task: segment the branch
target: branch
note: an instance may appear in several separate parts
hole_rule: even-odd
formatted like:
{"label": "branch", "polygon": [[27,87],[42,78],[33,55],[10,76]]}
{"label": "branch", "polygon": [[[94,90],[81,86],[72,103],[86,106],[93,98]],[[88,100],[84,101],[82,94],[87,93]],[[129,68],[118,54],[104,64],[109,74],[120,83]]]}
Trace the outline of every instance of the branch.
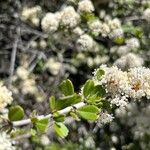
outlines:
{"label": "branch", "polygon": [[[60,114],[66,114],[72,110],[74,108],[76,108],[77,109],[82,107],[86,105],[85,104],[84,102],[79,102],[81,103],[78,103],[72,106],[66,107],[66,108],[59,111],[57,112]],[[27,125],[31,123],[31,119],[27,119],[23,120],[17,121],[12,122],[13,127],[15,127]],[[46,116],[42,115],[37,117],[39,119],[44,119],[48,118],[48,119],[52,117],[52,114],[47,114],[49,115],[44,115]]]}
{"label": "branch", "polygon": [[10,74],[9,81],[11,83],[12,78],[14,71],[16,58],[17,48],[19,40],[19,33],[17,32],[20,32],[20,28],[18,28],[17,31],[16,39],[15,40],[12,51],[11,56],[10,71],[9,69]]}

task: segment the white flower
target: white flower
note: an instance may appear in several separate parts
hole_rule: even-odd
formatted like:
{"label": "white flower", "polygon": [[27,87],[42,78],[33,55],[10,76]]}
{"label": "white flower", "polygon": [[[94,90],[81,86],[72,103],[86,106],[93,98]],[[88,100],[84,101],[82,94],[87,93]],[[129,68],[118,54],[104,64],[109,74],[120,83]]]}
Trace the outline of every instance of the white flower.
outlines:
{"label": "white flower", "polygon": [[91,32],[95,34],[96,35],[98,35],[101,31],[101,27],[100,29],[101,25],[101,23],[97,18],[96,20],[88,22],[89,30],[90,28]]}
{"label": "white flower", "polygon": [[143,14],[143,18],[147,21],[150,22],[150,8],[146,8],[148,9],[144,10]]}
{"label": "white flower", "polygon": [[104,19],[104,22],[108,24],[109,26],[108,22],[109,23],[112,19],[110,15],[106,15]]}
{"label": "white flower", "polygon": [[44,145],[45,146],[50,144],[50,140],[49,140],[48,136],[44,135],[42,135],[41,140],[42,145]]}
{"label": "white flower", "polygon": [[103,37],[109,36],[107,35],[110,33],[110,29],[108,25],[105,23],[103,23],[100,28],[101,29],[101,33]]}
{"label": "white flower", "polygon": [[116,60],[114,64],[120,68],[123,69],[123,70],[128,68],[129,70],[129,68],[138,67],[142,66],[144,62],[142,58],[137,55],[133,53],[128,53],[127,55],[123,56],[120,58]]}
{"label": "white flower", "polygon": [[114,29],[109,35],[110,39],[111,38],[123,37],[123,35],[124,33],[122,28],[116,28],[118,29]]}
{"label": "white flower", "polygon": [[99,125],[104,124],[106,124],[112,122],[112,120],[115,118],[111,115],[113,114],[109,114],[106,112],[102,112],[100,116],[100,119],[98,123]]}
{"label": "white flower", "polygon": [[49,70],[53,75],[57,75],[59,72],[62,66],[62,64],[61,63],[56,61],[52,58],[49,58],[45,66],[45,68],[49,69]]}
{"label": "white flower", "polygon": [[33,18],[32,17],[31,22],[34,26],[39,26],[40,20],[39,18]]}
{"label": "white flower", "polygon": [[38,93],[38,89],[37,89],[35,80],[33,79],[27,79],[23,81],[22,86],[22,90],[23,94],[33,94]]}
{"label": "white flower", "polygon": [[115,98],[111,98],[110,101],[110,102],[112,106],[115,105],[122,108],[122,107],[126,107],[128,103],[128,100],[126,96],[124,96],[116,95]]}
{"label": "white flower", "polygon": [[106,14],[106,11],[105,10],[101,10],[99,14],[99,16],[102,20],[105,16]]}
{"label": "white flower", "polygon": [[120,56],[124,56],[125,55],[130,51],[128,47],[126,46],[120,46],[117,50],[117,54]]}
{"label": "white flower", "polygon": [[0,111],[2,111],[9,103],[10,105],[13,100],[12,96],[12,92],[8,90],[5,86],[2,85],[2,83],[0,83]]}
{"label": "white flower", "polygon": [[109,150],[116,150],[116,148],[115,147],[111,147],[111,149]]}
{"label": "white flower", "polygon": [[113,30],[121,27],[121,23],[119,19],[117,18],[114,19],[109,21],[108,20],[108,24],[111,30]]}
{"label": "white flower", "polygon": [[[133,100],[141,100],[142,97],[147,97],[148,100],[150,97],[150,69],[147,69],[143,67],[132,68],[127,71],[122,71],[116,67],[114,67],[114,66],[110,68],[104,65],[100,67],[103,71],[104,69],[105,74],[103,75],[101,80],[97,80],[95,77],[95,83],[104,86],[105,89],[109,98],[108,100],[109,100],[113,107],[113,105],[115,105],[119,107],[123,107],[127,105],[128,103],[128,99],[130,98]],[[96,71],[95,74],[96,76]]]}
{"label": "white flower", "polygon": [[75,27],[77,28],[73,29],[73,33],[79,36],[80,36],[85,32],[79,27]]}
{"label": "white flower", "polygon": [[39,42],[40,48],[45,49],[47,46],[47,44],[45,40],[42,40]]}
{"label": "white flower", "polygon": [[37,48],[38,45],[36,41],[31,41],[30,45],[32,49],[33,48]]}
{"label": "white flower", "polygon": [[132,39],[128,39],[126,42],[128,48],[132,49],[136,49],[140,47],[140,43],[138,39],[136,38],[130,38]]}
{"label": "white flower", "polygon": [[19,68],[18,66],[16,73],[19,78],[23,80],[27,79],[29,75],[29,71],[25,68],[21,66]]}
{"label": "white flower", "polygon": [[142,98],[143,96],[147,96],[145,97],[149,98],[150,82],[150,69],[147,69],[143,67],[140,67],[136,68],[131,68],[128,73],[128,77],[130,86],[130,90],[128,91],[126,91],[129,96],[133,98],[138,99]]}
{"label": "white flower", "polygon": [[4,132],[0,132],[0,150],[15,150],[15,148],[16,147],[12,146],[11,140],[9,135],[8,135]]}
{"label": "white flower", "polygon": [[93,138],[91,137],[93,136],[89,136],[85,141],[85,147],[90,148],[88,149],[93,149],[95,146],[95,142]]}
{"label": "white flower", "polygon": [[66,26],[64,27],[74,28],[76,25],[77,27],[77,25],[80,21],[80,16],[79,15],[72,6],[67,6],[69,7],[65,7],[62,11],[61,14],[62,12],[61,17],[61,25]]}
{"label": "white flower", "polygon": [[107,92],[111,94],[111,96],[115,98],[117,94],[120,95],[126,86],[127,88],[128,86],[128,78],[127,73],[122,71],[115,66],[114,66],[110,68],[106,67],[107,66],[102,65],[100,68],[105,71],[105,74],[100,82],[100,84],[104,85]]}
{"label": "white flower", "polygon": [[113,143],[118,143],[118,139],[117,136],[112,135],[112,137],[111,138]]}
{"label": "white flower", "polygon": [[87,59],[87,64],[90,68],[91,67],[94,65],[94,61],[92,57],[85,58]]}
{"label": "white flower", "polygon": [[23,20],[27,20],[31,18],[37,17],[38,13],[41,12],[41,7],[40,6],[37,6],[29,8],[26,7],[24,8],[21,15],[23,16],[21,16]]}
{"label": "white flower", "polygon": [[91,1],[89,0],[81,0],[83,1],[79,1],[78,6],[78,10],[80,13],[84,12],[89,13],[93,12],[95,9]]}
{"label": "white flower", "polygon": [[92,37],[88,36],[90,35],[85,34],[83,36],[82,34],[78,40],[77,39],[76,45],[77,43],[77,48],[81,50],[91,50],[92,49],[94,45],[94,41],[93,41]]}
{"label": "white flower", "polygon": [[59,26],[59,20],[56,15],[57,14],[51,13],[47,13],[42,20],[41,25],[43,30],[47,32],[53,32],[57,31],[57,30]]}
{"label": "white flower", "polygon": [[120,111],[117,110],[116,113],[117,117],[119,117],[122,123],[126,123],[127,125],[132,127],[131,130],[132,134],[133,132],[134,138],[135,139],[140,139],[144,137],[146,135],[150,135],[150,116],[149,118],[150,110],[150,106],[149,104],[145,105],[142,105],[142,106],[136,103],[129,103],[126,108],[124,108]]}
{"label": "white flower", "polygon": [[39,17],[41,12],[41,7],[40,6],[37,6],[29,8],[26,7],[23,9],[21,15],[21,19],[24,21],[28,21],[32,23],[33,25],[38,26],[40,21]]}

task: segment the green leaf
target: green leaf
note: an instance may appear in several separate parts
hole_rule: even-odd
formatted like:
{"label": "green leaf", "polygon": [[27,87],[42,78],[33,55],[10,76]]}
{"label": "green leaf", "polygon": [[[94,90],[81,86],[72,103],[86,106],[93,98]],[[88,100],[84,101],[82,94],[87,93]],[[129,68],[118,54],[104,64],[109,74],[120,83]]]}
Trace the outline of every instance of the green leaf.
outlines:
{"label": "green leaf", "polygon": [[59,122],[60,123],[56,122],[55,121],[54,128],[54,129],[58,136],[62,137],[60,138],[65,138],[68,134],[69,130],[68,129],[64,124]]}
{"label": "green leaf", "polygon": [[50,108],[53,112],[54,111],[56,106],[56,101],[54,96],[52,96],[49,98],[49,102]]}
{"label": "green leaf", "polygon": [[102,77],[105,73],[105,71],[100,68],[96,70],[96,74],[95,75],[97,80],[101,80]]}
{"label": "green leaf", "polygon": [[114,42],[120,45],[124,43],[125,42],[125,38],[123,37],[118,37],[114,39]]}
{"label": "green leaf", "polygon": [[139,38],[141,38],[142,37],[144,33],[143,34],[143,29],[140,27],[136,27],[134,31],[133,29],[134,33],[134,35],[138,37]]}
{"label": "green leaf", "polygon": [[78,121],[80,120],[78,116],[75,112],[70,112],[71,117]]}
{"label": "green leaf", "polygon": [[86,97],[88,97],[91,92],[94,88],[94,81],[92,80],[88,80],[85,84],[83,88],[83,95]]}
{"label": "green leaf", "polygon": [[76,94],[72,94],[74,95],[68,96],[63,97],[56,101],[56,109],[58,110],[63,109],[67,107],[75,104],[81,101],[81,96]]}
{"label": "green leaf", "polygon": [[101,100],[101,98],[100,97],[96,95],[94,95],[90,96],[87,100],[88,104],[92,104],[97,105],[97,102],[98,104]]}
{"label": "green leaf", "polygon": [[84,12],[86,13],[82,13],[81,15],[81,19],[83,22],[92,21],[96,20],[98,18],[92,13]]}
{"label": "green leaf", "polygon": [[91,91],[91,95],[96,95],[100,97],[103,97],[106,93],[105,89],[100,85],[98,85],[94,87],[93,91]]}
{"label": "green leaf", "polygon": [[35,127],[42,133],[44,133],[45,132],[47,128],[49,123],[49,119],[48,118],[44,118],[44,119],[39,120],[35,123]]}
{"label": "green leaf", "polygon": [[102,99],[100,104],[99,102],[99,107],[100,107],[107,110],[111,110],[110,103],[108,100],[103,99]]}
{"label": "green leaf", "polygon": [[78,109],[77,112],[81,117],[81,118],[91,121],[97,120],[99,116],[99,112],[100,112],[99,108],[93,105],[87,105],[85,106],[84,106]]}
{"label": "green leaf", "polygon": [[92,97],[92,98],[96,97],[94,98],[101,100],[99,99],[105,95],[105,93],[106,93],[104,88],[100,85],[95,86],[94,83],[94,81],[92,80],[88,80],[85,84],[83,88],[83,94],[87,101],[88,101],[88,99]]}
{"label": "green leaf", "polygon": [[72,82],[68,79],[66,80],[65,80],[61,83],[59,87],[62,93],[66,96],[68,96],[74,94],[74,88]]}
{"label": "green leaf", "polygon": [[24,111],[22,107],[18,105],[10,107],[8,115],[9,120],[12,121],[17,121],[23,119],[24,115]]}
{"label": "green leaf", "polygon": [[61,114],[60,114],[57,112],[53,114],[53,119],[57,122],[64,122],[65,116]]}
{"label": "green leaf", "polygon": [[36,130],[32,128],[31,128],[30,132],[32,136],[35,136],[36,134]]}

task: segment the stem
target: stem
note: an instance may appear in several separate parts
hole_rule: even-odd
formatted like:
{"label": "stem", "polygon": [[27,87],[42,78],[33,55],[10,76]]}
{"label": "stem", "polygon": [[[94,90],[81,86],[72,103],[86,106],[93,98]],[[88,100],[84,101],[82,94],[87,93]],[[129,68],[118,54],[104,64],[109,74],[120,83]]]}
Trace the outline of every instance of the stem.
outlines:
{"label": "stem", "polygon": [[[79,102],[81,103],[78,103],[72,106],[67,107],[57,112],[60,114],[66,114],[71,111],[74,107],[77,109],[82,107],[86,105],[85,104],[84,102]],[[15,127],[27,125],[31,123],[31,119],[27,119],[23,120],[17,121],[12,122],[13,127]],[[47,114],[49,115],[44,115],[46,116],[42,115],[41,115],[36,118],[40,119],[44,119],[48,118],[48,119],[52,117],[52,114]]]}

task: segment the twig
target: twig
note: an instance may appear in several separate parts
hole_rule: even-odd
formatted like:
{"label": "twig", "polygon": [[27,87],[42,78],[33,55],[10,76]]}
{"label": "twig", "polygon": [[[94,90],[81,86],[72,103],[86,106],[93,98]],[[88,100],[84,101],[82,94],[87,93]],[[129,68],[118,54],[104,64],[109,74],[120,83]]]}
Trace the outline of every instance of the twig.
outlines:
{"label": "twig", "polygon": [[18,35],[20,31],[20,30],[18,27],[17,34],[13,47],[11,55],[10,69],[9,72],[10,74],[9,79],[9,83],[11,83],[12,78],[14,71],[15,63],[16,59],[17,47],[19,39],[19,35]]}
{"label": "twig", "polygon": [[125,22],[128,21],[132,21],[143,20],[144,18],[140,16],[141,17],[137,16],[129,16],[131,17],[127,17],[125,18]]}
{"label": "twig", "polygon": [[[82,107],[86,105],[85,104],[84,102],[79,102],[81,103],[78,103],[72,106],[66,107],[66,108],[59,111],[57,112],[60,114],[66,114],[71,111],[74,107],[77,109]],[[15,127],[27,125],[31,123],[31,119],[24,119],[26,120],[16,121],[12,122],[13,127]],[[47,114],[49,115],[44,115],[46,116],[42,115],[37,117],[39,119],[47,119],[45,118],[50,119],[52,116],[52,114]]]}

